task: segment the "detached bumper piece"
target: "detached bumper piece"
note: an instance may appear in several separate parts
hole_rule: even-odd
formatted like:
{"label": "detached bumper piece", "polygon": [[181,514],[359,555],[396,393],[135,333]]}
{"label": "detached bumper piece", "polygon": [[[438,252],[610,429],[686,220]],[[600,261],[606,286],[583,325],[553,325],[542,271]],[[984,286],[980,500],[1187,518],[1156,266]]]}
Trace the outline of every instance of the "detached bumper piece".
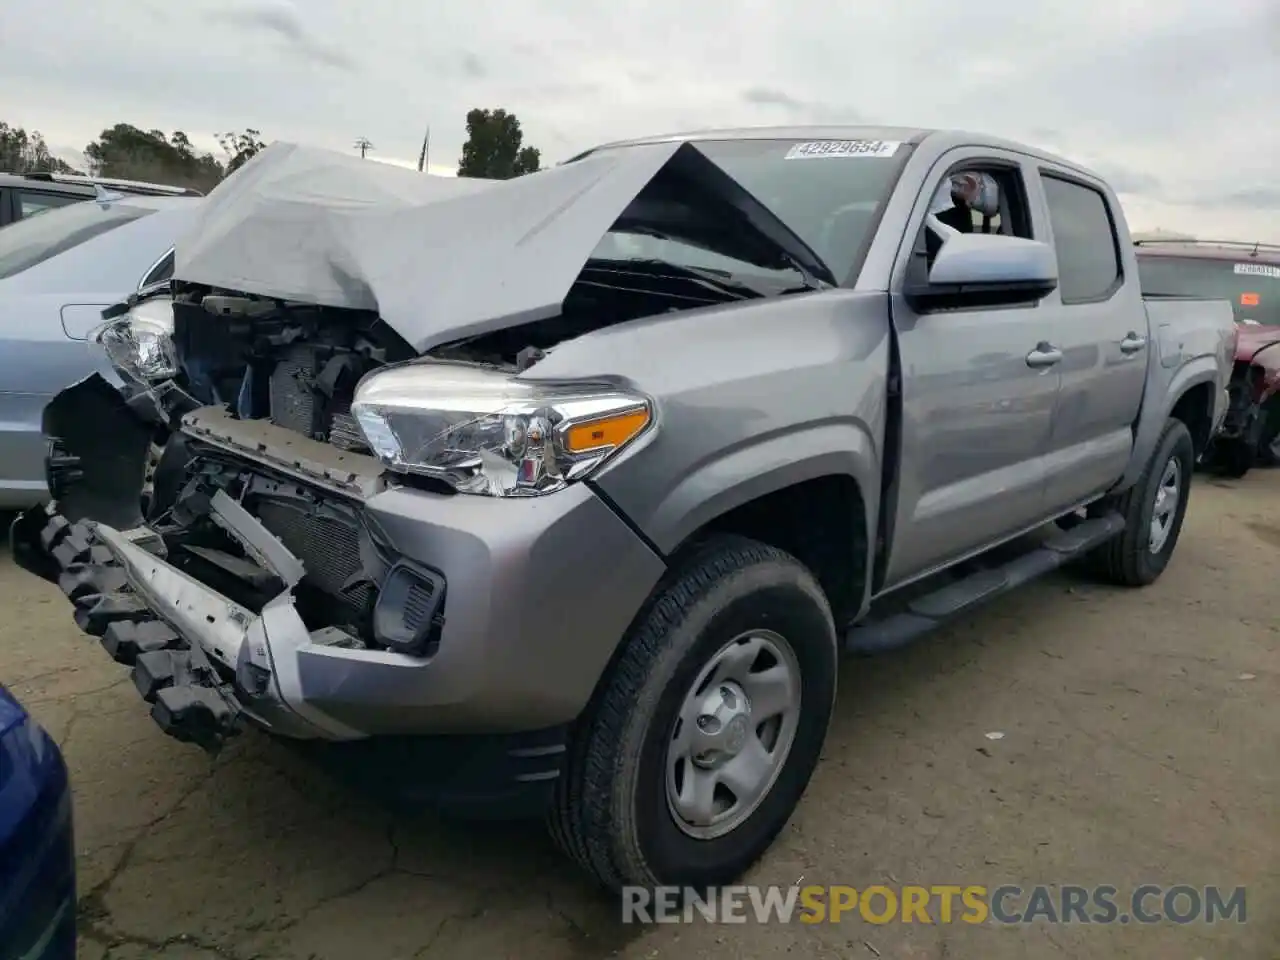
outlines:
{"label": "detached bumper piece", "polygon": [[1260,425],[1260,409],[1254,398],[1257,392],[1257,385],[1253,368],[1246,364],[1237,363],[1228,385],[1228,404],[1225,416],[1216,438],[1226,440],[1241,439],[1246,440],[1255,435]]}
{"label": "detached bumper piece", "polygon": [[[190,645],[152,613],[130,587],[126,573],[107,546],[97,541],[92,523],[72,523],[53,513],[39,533],[40,548],[60,571],[56,583],[74,606],[75,623],[86,633],[99,639],[109,655],[118,663],[132,668],[133,683],[145,701],[151,705],[151,716],[168,735],[215,753],[237,732],[240,711],[231,688],[200,648]],[[135,541],[139,547],[163,555],[163,544],[155,537],[152,542]]]}

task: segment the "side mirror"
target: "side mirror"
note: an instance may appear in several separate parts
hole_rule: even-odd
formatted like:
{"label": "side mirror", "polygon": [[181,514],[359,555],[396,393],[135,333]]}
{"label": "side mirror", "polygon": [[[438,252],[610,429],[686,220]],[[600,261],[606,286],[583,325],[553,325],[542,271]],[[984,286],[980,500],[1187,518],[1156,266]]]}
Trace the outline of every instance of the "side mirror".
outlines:
{"label": "side mirror", "polygon": [[1036,303],[1057,288],[1058,280],[1057,257],[1052,247],[1039,241],[1003,235],[983,234],[963,234],[952,232],[944,240],[925,283],[909,284],[904,293],[914,308],[922,312],[950,308],[996,306]]}

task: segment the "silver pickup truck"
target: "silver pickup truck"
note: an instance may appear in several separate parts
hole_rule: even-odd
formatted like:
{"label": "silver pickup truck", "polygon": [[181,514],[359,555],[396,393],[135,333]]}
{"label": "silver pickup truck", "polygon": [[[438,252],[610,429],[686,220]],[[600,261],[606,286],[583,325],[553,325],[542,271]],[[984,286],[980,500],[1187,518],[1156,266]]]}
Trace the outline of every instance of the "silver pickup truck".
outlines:
{"label": "silver pickup truck", "polygon": [[1221,423],[1237,332],[1227,301],[1143,300],[1124,213],[1105,181],[1066,160],[984,135],[904,129],[810,128],[714,132],[610,144],[547,171],[504,182],[435,179],[288,145],[273,145],[210,195],[191,234],[179,241],[171,288],[119,306],[99,337],[128,386],[123,395],[96,376],[66,389],[46,409],[52,504],[14,521],[14,557],[65,591],[80,625],[124,665],[164,731],[214,751],[245,723],[350,763],[365,783],[413,781],[414,796],[475,815],[544,810],[562,847],[606,886],[725,883],[766,850],[802,797],[833,713],[840,652],[890,649],[1040,574],[1077,559],[1115,584],[1148,585],[1164,571],[1178,540],[1197,458]]}

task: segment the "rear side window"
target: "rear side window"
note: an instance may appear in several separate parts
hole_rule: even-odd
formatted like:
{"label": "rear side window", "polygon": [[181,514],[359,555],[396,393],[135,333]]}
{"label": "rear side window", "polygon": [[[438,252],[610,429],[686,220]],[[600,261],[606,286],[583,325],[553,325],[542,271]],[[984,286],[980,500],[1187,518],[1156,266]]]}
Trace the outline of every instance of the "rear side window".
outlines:
{"label": "rear side window", "polygon": [[64,207],[14,222],[0,231],[0,279],[8,278],[118,227],[153,213],[155,209],[119,203],[104,205],[94,202],[76,202]]}
{"label": "rear side window", "polygon": [[55,209],[75,203],[82,202],[88,197],[21,190],[16,191],[20,209],[20,218],[28,218]]}
{"label": "rear side window", "polygon": [[1059,269],[1059,292],[1063,304],[1089,303],[1108,299],[1118,287],[1123,276],[1118,242],[1112,217],[1104,195],[1091,187],[1045,174],[1042,179],[1048,207]]}

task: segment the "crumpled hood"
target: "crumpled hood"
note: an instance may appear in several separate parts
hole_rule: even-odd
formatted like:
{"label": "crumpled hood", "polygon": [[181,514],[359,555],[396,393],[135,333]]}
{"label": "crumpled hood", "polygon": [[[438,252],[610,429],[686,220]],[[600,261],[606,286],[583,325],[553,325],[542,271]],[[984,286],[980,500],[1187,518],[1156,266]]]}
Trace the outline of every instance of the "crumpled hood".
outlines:
{"label": "crumpled hood", "polygon": [[590,254],[640,191],[674,158],[708,185],[708,191],[740,212],[758,240],[808,266],[818,277],[830,273],[805,243],[689,143],[674,141],[604,151],[540,172],[504,181],[441,177],[293,144],[273,143],[208,195],[193,226],[176,244],[175,279],[237,291],[327,306],[374,311],[419,352],[446,342],[555,315]]}
{"label": "crumpled hood", "polygon": [[1261,326],[1245,325],[1239,327],[1236,355],[1237,362],[1252,362],[1258,353],[1264,349],[1280,344],[1280,326]]}

